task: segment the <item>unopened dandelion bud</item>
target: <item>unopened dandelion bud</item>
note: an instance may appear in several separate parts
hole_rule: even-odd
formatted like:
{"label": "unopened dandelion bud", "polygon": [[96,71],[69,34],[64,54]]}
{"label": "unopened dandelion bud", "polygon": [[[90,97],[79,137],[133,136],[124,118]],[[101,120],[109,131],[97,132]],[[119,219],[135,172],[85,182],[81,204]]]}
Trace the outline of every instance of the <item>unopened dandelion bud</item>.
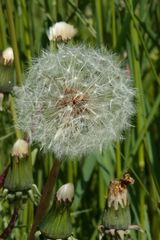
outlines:
{"label": "unopened dandelion bud", "polygon": [[48,34],[48,37],[50,41],[65,41],[69,40],[74,37],[77,31],[73,26],[65,22],[58,22],[53,25],[53,26],[49,28],[49,30],[47,34]]}
{"label": "unopened dandelion bud", "polygon": [[11,192],[21,192],[28,191],[26,190],[31,189],[33,182],[33,177],[30,160],[29,160],[28,156],[29,152],[29,147],[27,142],[22,139],[18,139],[13,146],[11,154],[11,163],[8,170],[8,173],[5,179],[4,186],[6,188]]}
{"label": "unopened dandelion bud", "polygon": [[64,203],[68,202],[72,202],[74,197],[74,187],[72,183],[67,183],[60,187],[56,194],[56,197],[59,202],[64,202]]}
{"label": "unopened dandelion bud", "polygon": [[14,59],[13,49],[10,47],[6,48],[2,53],[2,57],[4,62],[4,65],[11,64],[13,63]]}
{"label": "unopened dandelion bud", "polygon": [[2,93],[0,93],[0,111],[3,111],[3,104],[4,94]]}
{"label": "unopened dandelion bud", "polygon": [[11,92],[12,88],[13,88],[15,75],[14,72],[13,62],[14,58],[13,51],[11,47],[9,47],[2,52],[0,56],[0,92],[5,93],[7,93]]}
{"label": "unopened dandelion bud", "polygon": [[13,158],[14,157],[15,157],[19,159],[23,158],[27,156],[28,156],[29,150],[28,142],[26,142],[26,141],[22,139],[18,139],[13,146],[11,154]]}
{"label": "unopened dandelion bud", "polygon": [[70,213],[70,206],[73,200],[74,194],[74,188],[73,184],[69,183],[68,183],[59,188],[56,194],[56,199],[47,215],[44,217],[39,227],[39,229],[44,237],[51,239],[66,239],[70,237],[72,233],[72,227]]}

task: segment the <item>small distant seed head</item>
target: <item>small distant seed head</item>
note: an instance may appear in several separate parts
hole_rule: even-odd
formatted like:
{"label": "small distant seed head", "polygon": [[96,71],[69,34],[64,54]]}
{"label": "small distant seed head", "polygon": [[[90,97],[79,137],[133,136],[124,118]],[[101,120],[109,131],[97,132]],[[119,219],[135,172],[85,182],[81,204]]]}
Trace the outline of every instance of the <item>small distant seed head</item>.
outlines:
{"label": "small distant seed head", "polygon": [[74,185],[72,183],[68,183],[63,185],[59,188],[59,189],[56,194],[56,197],[59,202],[64,202],[64,203],[68,202],[72,202],[74,197]]}
{"label": "small distant seed head", "polygon": [[28,155],[29,149],[27,148],[29,148],[28,144],[25,140],[21,139],[19,139],[14,143],[11,154],[13,158],[14,157],[17,157],[19,159],[23,158]]}
{"label": "small distant seed head", "polygon": [[11,64],[13,63],[14,59],[13,49],[10,47],[6,48],[2,53],[2,57],[4,62],[4,65]]}
{"label": "small distant seed head", "polygon": [[48,37],[50,41],[65,41],[69,40],[74,37],[77,31],[72,25],[68,24],[65,22],[59,22],[55,23],[51,28],[50,26],[48,33]]}

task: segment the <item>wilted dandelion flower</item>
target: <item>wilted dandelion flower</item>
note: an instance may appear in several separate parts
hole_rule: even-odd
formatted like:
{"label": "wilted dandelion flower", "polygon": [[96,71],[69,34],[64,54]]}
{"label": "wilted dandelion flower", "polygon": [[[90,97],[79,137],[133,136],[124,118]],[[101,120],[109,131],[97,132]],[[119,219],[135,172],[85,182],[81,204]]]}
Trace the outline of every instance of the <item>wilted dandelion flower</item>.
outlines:
{"label": "wilted dandelion flower", "polygon": [[65,41],[69,40],[74,37],[77,31],[73,26],[65,22],[58,22],[53,25],[53,26],[49,28],[49,30],[47,34],[48,34],[48,37],[50,41]]}
{"label": "wilted dandelion flower", "polygon": [[58,52],[44,52],[42,56],[35,61],[23,87],[16,87],[14,92],[18,117],[18,127],[27,132],[31,141],[38,141],[44,149],[53,151],[59,157],[69,156],[70,157],[77,156],[100,149],[102,146],[106,146],[114,141],[116,138],[121,136],[122,131],[130,125],[129,121],[134,112],[133,101],[134,92],[131,86],[131,81],[120,67],[120,63],[116,61],[116,58],[105,50],[96,50],[82,45],[80,46],[60,46]]}
{"label": "wilted dandelion flower", "polygon": [[126,236],[128,236],[129,235],[131,230],[135,230],[142,231],[142,229],[137,225],[131,225],[131,218],[129,206],[128,195],[128,190],[127,188],[129,185],[134,183],[134,179],[131,177],[129,173],[125,173],[119,180],[117,179],[112,180],[110,183],[108,191],[108,197],[107,197],[105,206],[102,218],[102,224],[98,227],[100,234],[100,238],[98,239],[104,239],[106,235],[107,236],[109,235],[111,239],[119,239],[124,240]]}

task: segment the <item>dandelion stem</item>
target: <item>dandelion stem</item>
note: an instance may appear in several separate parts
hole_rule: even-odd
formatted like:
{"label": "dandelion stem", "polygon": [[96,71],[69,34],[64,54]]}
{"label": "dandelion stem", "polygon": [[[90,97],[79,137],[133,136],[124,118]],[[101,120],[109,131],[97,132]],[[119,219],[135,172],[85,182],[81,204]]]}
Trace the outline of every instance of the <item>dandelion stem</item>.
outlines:
{"label": "dandelion stem", "polygon": [[116,175],[118,179],[121,175],[121,147],[120,142],[121,141],[117,140],[116,145]]}
{"label": "dandelion stem", "polygon": [[10,221],[8,225],[1,235],[0,234],[0,239],[4,239],[2,240],[7,239],[8,239],[8,238],[12,231],[18,218],[19,214],[18,215],[18,210],[19,209],[15,208],[12,216]]}
{"label": "dandelion stem", "polygon": [[8,0],[6,0],[6,5],[8,18],[9,30],[12,44],[14,55],[15,64],[16,72],[17,81],[18,85],[22,85],[22,78],[21,69],[19,59],[19,57],[17,43],[16,35],[15,30],[13,18],[12,11],[13,11],[12,6],[12,1]]}
{"label": "dandelion stem", "polygon": [[[12,96],[10,95],[9,94],[10,107],[12,114],[13,123],[15,124],[17,121],[17,117],[15,107],[14,100]],[[17,128],[15,128],[15,132],[17,139],[22,137],[22,135],[21,131]]]}
{"label": "dandelion stem", "polygon": [[111,4],[112,18],[112,48],[115,49],[117,40],[116,37],[116,19],[115,14],[116,16],[115,11],[115,2],[116,1],[112,0]]}
{"label": "dandelion stem", "polygon": [[99,48],[102,44],[103,46],[103,41],[104,43],[103,38],[103,14],[101,13],[103,13],[102,9],[103,11],[102,1],[100,0],[101,1],[97,1],[95,0],[96,17],[97,33],[97,43]]}
{"label": "dandelion stem", "polygon": [[4,184],[5,179],[8,173],[9,166],[9,164],[3,172],[1,176],[0,177],[0,188],[2,188]]}
{"label": "dandelion stem", "polygon": [[50,197],[56,181],[56,179],[58,175],[60,169],[61,163],[61,161],[59,160],[55,160],[55,161],[52,168],[49,176],[45,185],[43,189],[43,191],[39,205],[35,216],[34,222],[31,229],[29,237],[29,240],[34,240],[34,234],[36,230],[36,229],[45,213],[49,203]]}
{"label": "dandelion stem", "polygon": [[[137,101],[137,134],[139,135],[141,131],[141,130],[144,126],[145,107],[144,104],[143,91],[142,80],[140,68],[140,59],[139,40],[138,35],[134,22],[134,18],[132,14],[132,20],[130,24],[131,35],[132,41],[132,56],[133,70],[135,81],[136,87],[138,90],[136,95]],[[140,176],[143,182],[144,177],[145,161],[144,149],[144,145],[142,142],[138,150],[138,162],[140,174]],[[144,227],[145,221],[144,222],[145,216],[145,200],[144,195],[145,197],[144,189],[140,189],[139,196],[139,202],[140,222],[143,228]],[[139,239],[143,240],[145,236],[141,234]],[[133,8],[132,4],[130,8]],[[134,41],[133,39],[134,36]]]}
{"label": "dandelion stem", "polygon": [[2,3],[0,0],[0,37],[1,35],[0,48],[2,49],[6,47],[7,43],[5,33],[5,21],[3,16]]}

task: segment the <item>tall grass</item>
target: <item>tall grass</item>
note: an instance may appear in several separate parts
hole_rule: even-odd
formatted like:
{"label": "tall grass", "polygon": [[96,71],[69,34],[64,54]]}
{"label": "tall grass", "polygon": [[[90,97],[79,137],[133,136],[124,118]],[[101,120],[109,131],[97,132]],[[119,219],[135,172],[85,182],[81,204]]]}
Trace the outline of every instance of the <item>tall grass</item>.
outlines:
{"label": "tall grass", "polygon": [[[16,85],[23,84],[25,71],[31,66],[31,59],[39,55],[43,49],[49,49],[49,42],[47,38],[46,31],[52,23],[63,20],[73,24],[79,30],[75,42],[79,43],[84,42],[94,46],[100,47],[104,46],[119,55],[121,60],[125,59],[124,64],[134,80],[134,86],[136,90],[136,97],[135,101],[136,115],[132,121],[133,127],[126,133],[124,141],[116,143],[108,149],[104,149],[101,154],[90,155],[80,161],[63,162],[57,182],[56,187],[69,181],[74,182],[76,193],[72,210],[74,233],[78,239],[98,239],[97,227],[100,222],[109,183],[115,177],[120,176],[124,170],[129,169],[136,181],[135,185],[130,189],[132,222],[142,225],[145,233],[133,234],[133,239],[142,240],[160,240],[160,179],[159,175],[160,163],[160,140],[159,117],[160,93],[159,89],[160,79],[159,57],[160,53],[160,5],[158,0],[148,1],[144,0],[134,1],[129,0],[119,1],[110,0],[80,1],[66,0],[33,0],[0,0],[0,51],[4,50],[8,45],[13,47],[15,59]],[[16,138],[23,134],[13,127],[16,117],[12,94],[5,94],[3,110],[0,114],[0,174],[9,162],[11,148]],[[36,147],[32,147],[32,158],[35,182],[41,191],[49,173],[54,159],[51,155],[43,154]],[[9,239],[26,239],[34,218],[34,208],[32,203],[28,202],[23,210],[19,220]],[[9,219],[10,213],[8,204],[1,203],[0,215],[4,217],[0,219],[0,233]]]}

